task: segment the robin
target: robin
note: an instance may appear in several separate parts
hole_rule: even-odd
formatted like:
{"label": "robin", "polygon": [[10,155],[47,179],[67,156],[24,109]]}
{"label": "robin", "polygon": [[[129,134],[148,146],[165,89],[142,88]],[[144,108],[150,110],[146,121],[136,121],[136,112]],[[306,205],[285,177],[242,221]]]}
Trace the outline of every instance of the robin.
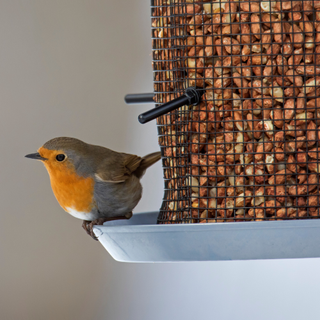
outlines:
{"label": "robin", "polygon": [[52,189],[57,200],[62,208],[71,215],[84,221],[82,226],[91,237],[97,240],[93,232],[93,225],[101,225],[106,221],[131,218],[133,209],[138,203],[142,195],[142,187],[140,181],[147,168],[162,158],[160,152],[151,153],[143,157],[130,154],[116,152],[104,147],[88,144],[75,138],[59,137],[47,141],[36,153],[25,155],[29,158],[42,161],[49,173]]}

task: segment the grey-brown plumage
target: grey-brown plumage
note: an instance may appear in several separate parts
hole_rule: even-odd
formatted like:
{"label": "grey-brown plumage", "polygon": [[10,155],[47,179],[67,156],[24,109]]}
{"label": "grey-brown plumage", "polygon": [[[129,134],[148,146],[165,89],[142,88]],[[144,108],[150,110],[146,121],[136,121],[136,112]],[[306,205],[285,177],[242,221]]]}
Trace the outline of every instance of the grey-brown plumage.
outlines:
{"label": "grey-brown plumage", "polygon": [[[78,218],[85,220],[84,227],[92,236],[92,226],[95,224],[100,224],[104,221],[116,218],[130,218],[133,210],[141,198],[142,192],[142,187],[140,181],[146,170],[149,167],[161,158],[160,152],[151,153],[143,157],[114,151],[104,147],[88,144],[75,138],[59,137],[46,142],[38,151],[42,159],[37,159],[43,161],[49,173],[52,185],[58,186],[54,192],[59,203],[69,213]],[[52,181],[59,179],[64,179],[64,175],[57,175],[61,178],[56,178],[55,172],[60,170],[62,172],[66,171],[75,172],[77,177],[81,179],[93,179],[94,185],[92,204],[89,212],[81,211],[76,205],[72,208],[67,208],[62,202],[60,193],[63,193],[63,202],[66,197],[75,197],[83,191],[78,189],[77,185],[71,186],[59,181]],[[63,154],[66,158],[60,163],[56,159],[57,152]]]}

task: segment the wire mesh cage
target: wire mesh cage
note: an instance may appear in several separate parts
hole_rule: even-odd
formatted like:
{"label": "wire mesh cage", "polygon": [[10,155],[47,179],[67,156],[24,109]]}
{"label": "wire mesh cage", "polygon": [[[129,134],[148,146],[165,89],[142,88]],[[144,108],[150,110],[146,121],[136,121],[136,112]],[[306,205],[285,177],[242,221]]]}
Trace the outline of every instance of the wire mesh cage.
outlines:
{"label": "wire mesh cage", "polygon": [[151,4],[152,16],[152,26],[154,89],[157,103],[162,104],[182,95],[187,88],[194,87],[201,90],[202,102],[196,106],[185,106],[158,118],[159,142],[162,150],[165,185],[165,195],[157,223],[196,223],[238,221],[251,221],[319,218],[319,201],[320,145],[318,141],[320,137],[320,101],[318,97],[320,92],[320,1],[231,1],[153,0]]}

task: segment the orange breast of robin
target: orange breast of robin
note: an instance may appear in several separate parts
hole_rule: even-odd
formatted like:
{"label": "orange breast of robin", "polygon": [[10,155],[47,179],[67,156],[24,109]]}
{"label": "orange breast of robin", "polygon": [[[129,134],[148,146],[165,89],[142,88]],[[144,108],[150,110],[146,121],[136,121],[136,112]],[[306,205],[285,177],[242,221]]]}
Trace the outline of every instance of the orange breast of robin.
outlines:
{"label": "orange breast of robin", "polygon": [[[49,174],[52,188],[56,198],[63,209],[68,212],[68,208],[84,213],[90,213],[94,205],[93,197],[94,187],[94,182],[93,178],[89,177],[86,178],[78,176],[72,164],[65,161],[65,163],[58,163],[49,160],[55,157],[50,154],[50,156],[48,160],[43,162]],[[41,153],[44,157],[49,156],[43,149]],[[52,150],[48,150],[52,154]]]}

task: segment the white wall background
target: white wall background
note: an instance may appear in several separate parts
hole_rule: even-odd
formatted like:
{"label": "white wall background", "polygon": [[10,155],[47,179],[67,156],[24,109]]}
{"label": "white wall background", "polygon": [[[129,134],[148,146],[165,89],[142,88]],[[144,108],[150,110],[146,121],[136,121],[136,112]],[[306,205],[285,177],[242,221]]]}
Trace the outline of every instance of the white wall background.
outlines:
{"label": "white wall background", "polygon": [[[98,320],[223,319],[251,320],[320,319],[320,259],[172,264],[126,264],[115,262],[100,244],[90,239],[81,228],[81,222],[66,214],[58,205],[52,193],[46,171],[40,163],[25,159],[23,155],[33,152],[47,140],[56,136],[71,136],[118,150],[143,155],[158,149],[155,122],[140,126],[137,115],[151,106],[126,106],[122,98],[127,93],[152,91],[150,12],[150,1],[82,0],[0,0],[0,7],[0,194],[1,212],[0,235],[0,320],[23,319],[29,320],[84,319]],[[159,162],[148,171],[143,181],[144,197],[135,211],[158,210],[163,194],[162,170]]]}

